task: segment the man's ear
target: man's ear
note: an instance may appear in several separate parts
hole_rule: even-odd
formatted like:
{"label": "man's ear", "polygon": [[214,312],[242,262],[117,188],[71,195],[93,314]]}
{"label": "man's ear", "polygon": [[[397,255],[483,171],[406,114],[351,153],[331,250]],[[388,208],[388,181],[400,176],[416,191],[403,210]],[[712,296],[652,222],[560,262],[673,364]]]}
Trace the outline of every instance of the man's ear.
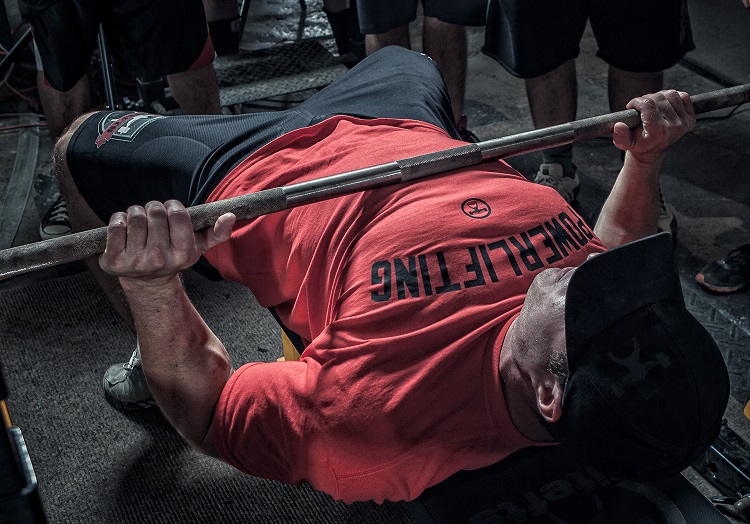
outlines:
{"label": "man's ear", "polygon": [[538,410],[546,422],[553,423],[560,419],[562,412],[562,401],[564,388],[557,377],[551,376],[551,377],[538,383],[536,389],[536,398]]}

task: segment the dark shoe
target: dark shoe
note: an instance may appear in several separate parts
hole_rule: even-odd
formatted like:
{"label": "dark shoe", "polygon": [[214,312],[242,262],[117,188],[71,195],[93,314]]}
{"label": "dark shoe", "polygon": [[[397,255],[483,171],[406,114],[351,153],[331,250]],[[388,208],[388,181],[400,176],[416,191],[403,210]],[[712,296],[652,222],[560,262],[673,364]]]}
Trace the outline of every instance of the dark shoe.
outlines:
{"label": "dark shoe", "polygon": [[472,132],[465,128],[459,131],[460,136],[463,141],[471,143],[477,143],[481,140]]}
{"label": "dark shoe", "polygon": [[71,233],[71,226],[68,214],[66,201],[60,196],[46,212],[39,227],[40,238],[46,240],[63,236]]}
{"label": "dark shoe", "polygon": [[697,282],[703,287],[711,291],[722,293],[729,293],[739,291],[750,283],[750,244],[746,244],[730,251],[726,258],[711,263],[705,266],[695,277]]}
{"label": "dark shoe", "polygon": [[477,143],[481,140],[472,132],[467,128],[467,117],[463,115],[458,122],[456,126],[458,130],[458,134],[463,141],[471,143]]}

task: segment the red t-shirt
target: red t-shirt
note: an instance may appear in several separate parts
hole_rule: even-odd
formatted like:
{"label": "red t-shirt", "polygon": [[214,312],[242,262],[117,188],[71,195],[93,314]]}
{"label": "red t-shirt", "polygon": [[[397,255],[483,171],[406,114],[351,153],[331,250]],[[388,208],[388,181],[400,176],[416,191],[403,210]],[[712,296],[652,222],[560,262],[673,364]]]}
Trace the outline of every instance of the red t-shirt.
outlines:
{"label": "red t-shirt", "polygon": [[[301,335],[307,345],[299,362],[248,363],[233,374],[221,395],[214,416],[214,440],[223,458],[244,472],[289,483],[308,482],[340,500],[410,500],[459,470],[480,468],[496,462],[520,448],[535,444],[516,431],[506,408],[498,370],[499,355],[506,330],[519,311],[534,275],[548,267],[579,266],[589,254],[605,250],[588,226],[553,189],[531,183],[503,162],[493,162],[449,174],[331,199],[238,223],[231,239],[206,253],[206,258],[227,279],[248,285],[262,306],[274,306],[285,325]],[[374,165],[461,145],[435,126],[415,121],[335,117],[316,125],[291,132],[263,147],[234,169],[211,194],[211,201]]]}

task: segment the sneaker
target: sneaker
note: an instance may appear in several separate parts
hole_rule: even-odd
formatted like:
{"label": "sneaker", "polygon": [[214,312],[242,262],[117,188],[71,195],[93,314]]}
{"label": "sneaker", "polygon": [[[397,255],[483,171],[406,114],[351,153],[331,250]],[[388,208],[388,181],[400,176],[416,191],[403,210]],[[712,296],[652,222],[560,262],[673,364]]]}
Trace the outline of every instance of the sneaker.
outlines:
{"label": "sneaker", "polygon": [[114,364],[105,372],[102,383],[106,399],[115,407],[119,409],[137,409],[155,406],[155,402],[151,393],[144,374],[140,357],[140,349],[138,346],[127,363]]}
{"label": "sneaker", "polygon": [[711,263],[705,266],[695,277],[697,282],[703,287],[711,291],[722,293],[728,293],[738,291],[750,284],[750,243],[731,250],[726,258]]}
{"label": "sneaker", "polygon": [[39,227],[39,232],[41,239],[46,240],[66,235],[71,232],[71,226],[68,214],[66,201],[60,195],[45,214]]}
{"label": "sneaker", "polygon": [[670,205],[666,203],[660,187],[659,194],[658,223],[658,231],[661,232],[665,231],[671,233],[673,242],[676,246],[677,240],[677,235],[678,227],[676,218]]}
{"label": "sneaker", "polygon": [[542,164],[539,169],[533,180],[535,183],[553,188],[569,203],[573,203],[576,199],[579,190],[580,180],[575,170],[573,176],[564,176],[562,164],[556,163],[551,164]]}

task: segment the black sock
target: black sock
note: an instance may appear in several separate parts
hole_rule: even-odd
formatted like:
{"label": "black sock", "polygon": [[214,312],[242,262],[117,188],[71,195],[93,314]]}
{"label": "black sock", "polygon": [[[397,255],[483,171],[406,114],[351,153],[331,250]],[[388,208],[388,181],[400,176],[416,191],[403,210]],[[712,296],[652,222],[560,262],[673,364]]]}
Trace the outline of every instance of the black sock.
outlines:
{"label": "black sock", "polygon": [[351,8],[346,9],[342,11],[334,13],[324,8],[323,10],[327,17],[329,22],[339,55],[343,56],[349,53],[350,49],[349,28],[349,12]]}
{"label": "black sock", "polygon": [[355,56],[357,61],[360,61],[365,58],[366,54],[365,43],[365,37],[360,31],[357,9],[355,0],[350,0],[350,8],[347,10],[349,18],[348,23],[348,29],[350,45],[350,51]]}

